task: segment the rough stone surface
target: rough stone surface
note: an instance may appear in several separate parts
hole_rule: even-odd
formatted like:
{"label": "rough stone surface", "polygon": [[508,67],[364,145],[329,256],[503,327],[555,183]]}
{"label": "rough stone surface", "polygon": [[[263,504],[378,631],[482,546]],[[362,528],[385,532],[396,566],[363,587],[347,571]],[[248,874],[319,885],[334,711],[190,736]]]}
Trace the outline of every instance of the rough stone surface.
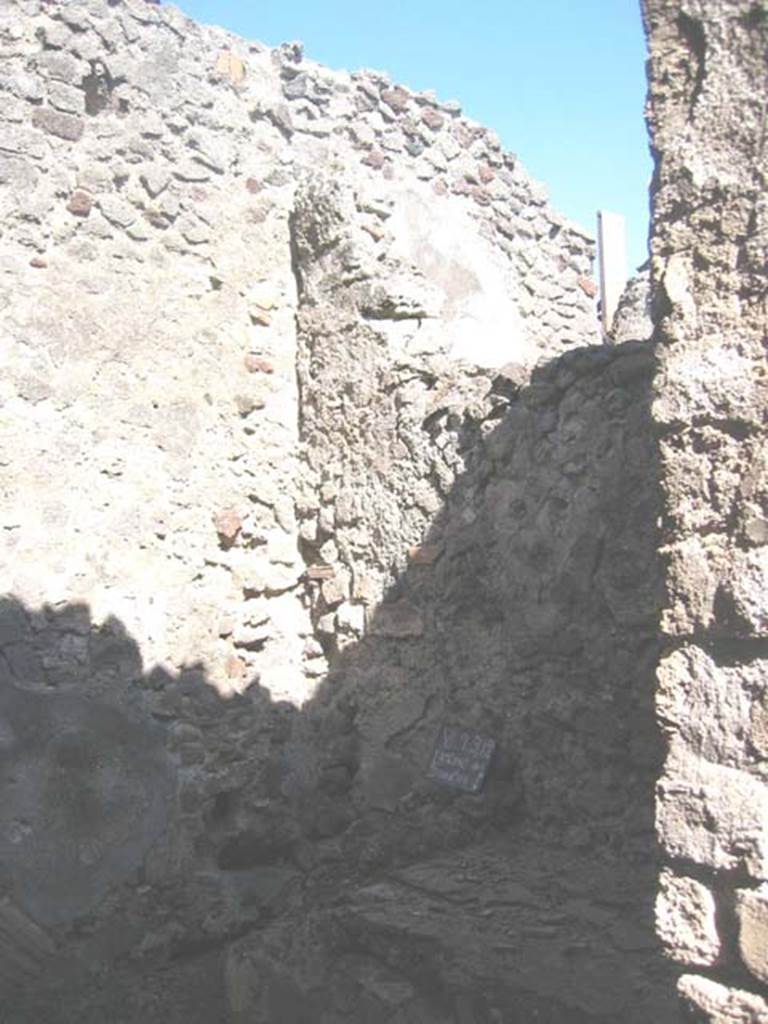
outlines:
{"label": "rough stone surface", "polygon": [[[715,266],[712,282],[690,252],[707,227],[684,215],[688,184],[674,157],[690,106],[655,114],[678,84],[664,62],[692,29],[660,0],[648,12],[657,149],[672,153],[658,176],[653,341],[600,346],[591,279],[592,242],[550,208],[543,191],[489,132],[430,94],[414,94],[373,71],[349,75],[315,66],[294,42],[271,50],[192,23],[172,7],[135,0],[9,1],[1,10],[0,198],[2,295],[0,645],[0,974],[4,1023],[436,1024],[670,1022],[678,1018],[673,957],[726,975],[680,982],[686,1002],[715,1021],[761,1019],[757,953],[738,958],[737,909],[748,934],[746,887],[765,878],[765,552],[761,386],[752,284],[737,291],[745,315],[734,343],[730,265],[714,243],[701,256]],[[437,735],[453,723],[496,743],[482,790],[467,794],[426,777]],[[745,196],[733,208],[706,192],[731,246]],[[753,264],[761,220],[730,253],[740,273]],[[725,25],[747,47],[763,22],[748,13]],[[720,147],[748,145],[751,105],[743,135],[720,134]],[[668,868],[658,902],[659,851],[686,864]],[[702,322],[718,336],[701,355]]]}
{"label": "rough stone surface", "polygon": [[[659,667],[657,705],[660,723],[668,739],[668,756],[657,789],[657,827],[662,850],[698,882],[676,891],[674,916],[689,921],[701,916],[703,892],[714,893],[722,953],[710,979],[685,977],[679,985],[692,1019],[713,1022],[767,1021],[762,889],[737,894],[736,887],[768,876],[768,780],[765,757],[765,670],[768,477],[765,458],[767,381],[765,269],[768,243],[765,196],[765,88],[768,57],[768,17],[764,5],[744,0],[645,0],[643,7],[649,42],[649,124],[656,168],[652,191],[651,306],[658,363],[652,408],[659,439],[660,483],[664,499],[661,542],[667,595],[660,623],[669,645]],[[683,962],[689,944],[663,913],[658,930]]]}
{"label": "rough stone surface", "polygon": [[5,871],[14,881],[14,896],[39,925],[57,924],[95,909],[116,878],[138,870],[149,850],[167,826],[175,789],[173,763],[165,752],[161,729],[151,729],[146,721],[133,720],[112,705],[80,695],[43,695],[6,684],[2,692],[3,758],[6,771],[16,772],[17,778],[4,786],[0,823],[0,857]]}
{"label": "rough stone surface", "polygon": [[651,300],[650,265],[646,262],[629,281],[618,303],[611,328],[610,336],[613,344],[620,344],[632,340],[650,340],[653,333],[653,324]]}
{"label": "rough stone surface", "polygon": [[768,1018],[768,1002],[758,995],[732,987],[727,987],[708,978],[694,975],[685,975],[680,979],[678,987],[688,1019],[700,1024],[763,1024]]}
{"label": "rough stone surface", "polygon": [[[554,212],[516,159],[454,105],[413,94],[372,71],[348,75],[313,65],[293,43],[271,50],[192,23],[172,8],[135,0],[11,1],[0,10],[4,103],[0,105],[3,378],[0,384],[0,460],[3,466],[0,650],[0,969],[5,1024],[258,1022],[496,1021],[512,1014],[585,1023],[612,1013],[636,1024],[670,1015],[673,989],[652,932],[652,785],[660,758],[651,700],[657,598],[652,444],[646,426],[652,353],[641,346],[601,349],[591,286],[592,241]],[[452,721],[495,739],[497,751],[480,794],[460,794],[425,778],[436,735]],[[424,921],[409,912],[411,886],[424,885]],[[450,938],[442,923],[463,904],[468,922]]]}
{"label": "rough stone surface", "polygon": [[687,965],[704,966],[716,963],[720,953],[720,938],[717,930],[715,898],[709,890],[695,879],[678,876],[666,870],[660,878],[660,889],[656,904],[656,925],[658,934],[674,959]]}
{"label": "rough stone surface", "polygon": [[739,947],[742,959],[754,977],[763,983],[768,985],[768,886],[763,886],[758,890],[747,890],[737,894],[737,914],[739,926]]}

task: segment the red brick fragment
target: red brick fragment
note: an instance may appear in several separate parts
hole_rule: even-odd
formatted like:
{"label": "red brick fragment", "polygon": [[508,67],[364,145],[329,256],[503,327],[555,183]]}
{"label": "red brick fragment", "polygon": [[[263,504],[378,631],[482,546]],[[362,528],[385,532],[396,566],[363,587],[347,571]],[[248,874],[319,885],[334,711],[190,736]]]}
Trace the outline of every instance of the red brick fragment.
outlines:
{"label": "red brick fragment", "polygon": [[495,176],[494,172],[486,165],[482,164],[478,166],[478,178],[482,184],[488,184],[494,180]]}
{"label": "red brick fragment", "polygon": [[75,216],[84,217],[88,217],[94,204],[91,198],[86,192],[78,190],[73,193],[67,204],[67,210]]}
{"label": "red brick fragment", "polygon": [[595,282],[589,278],[579,277],[577,280],[577,284],[588,297],[593,298],[598,294],[598,288]]}
{"label": "red brick fragment", "polygon": [[263,190],[265,185],[256,178],[250,177],[246,181],[246,188],[250,194],[256,194]]}
{"label": "red brick fragment", "polygon": [[461,195],[468,195],[472,194],[474,186],[464,178],[461,178],[453,183],[451,190],[454,194]]}
{"label": "red brick fragment", "polygon": [[393,88],[381,90],[381,100],[393,110],[399,113],[404,112],[408,107],[410,103],[410,97],[407,91],[398,85]]}
{"label": "red brick fragment", "polygon": [[427,106],[422,112],[421,117],[422,121],[433,131],[438,131],[443,127],[445,122],[443,117],[436,109]]}
{"label": "red brick fragment", "polygon": [[411,563],[418,565],[430,565],[434,563],[440,555],[442,551],[442,546],[438,544],[428,544],[424,545],[411,547],[408,552],[408,556]]}
{"label": "red brick fragment", "polygon": [[228,547],[234,542],[242,526],[242,522],[239,516],[233,510],[229,509],[218,513],[214,517],[214,525],[220,540],[224,546]]}
{"label": "red brick fragment", "polygon": [[228,655],[226,662],[226,668],[227,676],[231,679],[241,680],[245,678],[247,669],[243,660],[235,655]]}
{"label": "red brick fragment", "polygon": [[40,256],[34,256],[30,261],[30,266],[34,268],[39,269],[46,268],[48,264],[47,260]]}
{"label": "red brick fragment", "polygon": [[459,123],[454,126],[453,133],[455,139],[462,148],[468,148],[474,141],[474,136],[471,131],[462,124]]}
{"label": "red brick fragment", "polygon": [[361,224],[362,229],[368,233],[376,242],[380,241],[384,236],[384,230],[379,225],[374,223],[368,224]]}
{"label": "red brick fragment", "polygon": [[386,162],[385,154],[380,149],[372,149],[361,161],[363,164],[371,167],[375,170],[380,170]]}
{"label": "red brick fragment", "polygon": [[326,580],[333,579],[335,574],[334,566],[327,564],[316,564],[308,567],[306,575],[309,580]]}
{"label": "red brick fragment", "polygon": [[247,354],[244,361],[246,368],[250,373],[263,373],[270,374],[274,373],[274,365],[266,359],[253,355]]}

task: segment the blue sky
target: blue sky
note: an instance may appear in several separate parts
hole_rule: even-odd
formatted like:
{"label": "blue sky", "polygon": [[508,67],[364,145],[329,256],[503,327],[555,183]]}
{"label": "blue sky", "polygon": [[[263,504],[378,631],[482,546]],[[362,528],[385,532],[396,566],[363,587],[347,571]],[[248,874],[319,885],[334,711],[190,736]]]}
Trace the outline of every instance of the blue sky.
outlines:
{"label": "blue sky", "polygon": [[645,259],[651,165],[643,120],[645,49],[638,0],[476,0],[475,4],[453,0],[386,0],[175,0],[186,13],[200,21],[221,25],[246,37],[272,45],[289,40],[302,40],[308,57],[335,68],[378,68],[414,90],[433,89],[441,100],[458,99],[467,115],[495,130],[506,148],[516,153],[531,174],[546,185],[556,208],[594,233],[595,212],[600,207],[622,213],[627,219],[629,271]]}

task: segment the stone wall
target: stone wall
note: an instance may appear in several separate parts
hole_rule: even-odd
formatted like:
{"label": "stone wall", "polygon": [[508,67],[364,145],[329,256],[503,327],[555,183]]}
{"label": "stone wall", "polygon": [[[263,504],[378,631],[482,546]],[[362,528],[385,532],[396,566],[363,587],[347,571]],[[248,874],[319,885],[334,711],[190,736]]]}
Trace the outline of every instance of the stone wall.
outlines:
{"label": "stone wall", "polygon": [[766,466],[766,318],[765,92],[768,51],[768,13],[762,3],[645,0],[645,16],[650,48],[650,129],[656,164],[653,194],[652,267],[658,360],[652,413],[658,434],[665,507],[662,538],[667,594],[661,622],[667,648],[659,669],[658,714],[668,740],[668,753],[657,796],[657,828],[667,859],[657,906],[658,931],[672,958],[687,969],[678,986],[693,1019],[711,1022],[768,1020],[767,920],[768,780],[765,761],[767,520]]}
{"label": "stone wall", "polygon": [[[298,197],[294,224],[299,290],[299,363],[304,457],[317,480],[318,507],[302,510],[302,534],[313,583],[312,614],[331,671],[302,720],[285,769],[291,819],[313,840],[308,898],[257,936],[232,945],[226,961],[237,1021],[334,1019],[363,1012],[369,1020],[671,1021],[675,1016],[672,983],[652,932],[656,871],[652,791],[662,755],[652,712],[660,577],[656,566],[656,466],[647,404],[654,352],[644,344],[582,349],[549,363],[525,383],[511,369],[489,375],[430,356],[391,358],[387,317],[370,317],[384,275],[372,277],[353,233],[356,211],[342,188],[316,181]],[[486,786],[478,797],[451,793],[425,777],[436,735],[444,722],[469,726],[499,744]]]}
{"label": "stone wall", "polygon": [[[761,210],[739,162],[751,168],[750,99],[739,133],[719,126],[723,90],[702,71],[701,34],[727,69],[731,32],[749,56],[764,30],[760,10],[734,7],[719,26],[649,0],[654,141],[659,157],[654,248],[656,338],[602,347],[594,312],[590,241],[562,219],[493,136],[429,94],[413,94],[373,72],[335,73],[306,61],[295,43],[270,51],[141,0],[12,1],[0,13],[0,189],[3,357],[0,405],[3,475],[0,635],[0,986],[11,1023],[82,1021],[372,1024],[670,1022],[677,1017],[675,960],[691,967],[679,988],[704,1019],[758,1021],[763,1013],[762,640],[758,592],[762,531],[759,381]],[[442,726],[468,727],[496,748],[479,793],[444,786],[427,771]],[[653,793],[665,756],[656,716],[670,738],[656,818],[666,858],[660,883]]]}
{"label": "stone wall", "polygon": [[548,207],[543,192],[489,133],[429,96],[413,96],[374,73],[338,74],[304,61],[296,45],[272,51],[196,25],[170,7],[100,1],[53,5],[15,0],[0,13],[3,54],[0,144],[4,357],[2,430],[5,472],[3,588],[31,605],[86,597],[97,619],[116,614],[140,641],[145,658],[172,668],[203,658],[221,692],[238,690],[249,670],[268,671],[253,650],[265,628],[258,596],[267,590],[285,595],[267,647],[278,646],[289,672],[277,672],[269,687],[299,701],[312,691],[316,672],[299,684],[305,654],[296,634],[309,626],[296,591],[302,565],[293,505],[299,483],[295,324],[296,294],[288,223],[297,179],[317,167],[344,176],[367,196],[359,226],[375,249],[422,283],[424,309],[409,309],[405,293],[391,320],[420,324],[419,346],[489,366],[518,362],[526,372],[542,357],[596,338],[590,271],[593,244]]}
{"label": "stone wall", "polygon": [[629,340],[650,340],[654,329],[651,302],[650,261],[640,267],[627,283],[618,304],[610,332],[610,343],[621,344]]}
{"label": "stone wall", "polygon": [[[282,599],[276,583],[244,599],[271,613],[238,657],[259,659],[261,675],[224,700],[203,666],[172,672],[144,666],[138,647],[118,621],[93,622],[88,606],[4,607],[5,766],[20,777],[5,790],[3,865],[9,892],[1,953],[19,1022],[60,1007],[61,1020],[148,1020],[393,1020],[539,1020],[671,1019],[670,987],[653,938],[651,906],[656,875],[651,796],[660,756],[652,715],[658,577],[654,561],[655,473],[646,402],[653,352],[643,345],[578,350],[526,376],[519,366],[492,372],[409,349],[408,335],[423,329],[391,314],[406,293],[417,310],[425,282],[367,261],[369,235],[356,229],[366,206],[344,189],[315,179],[298,193],[289,227],[298,294],[299,493],[293,511],[304,571],[301,594],[310,628],[302,639],[307,664],[322,682],[300,710],[284,699],[274,680],[289,667],[265,641]],[[472,726],[499,745],[486,785],[478,796],[448,790],[425,777],[435,736],[444,722]],[[217,524],[225,550],[259,556],[236,515]],[[129,756],[136,729],[143,722],[141,764]]]}
{"label": "stone wall", "polygon": [[[252,679],[242,694],[222,700],[202,667],[171,674],[143,665],[139,649],[116,621],[93,622],[85,605],[32,610],[10,603],[3,610],[4,722],[4,778],[2,863],[9,895],[2,963],[14,982],[15,1024],[60,1006],[61,1020],[125,1020],[350,1021],[515,1021],[674,1020],[672,986],[654,940],[652,908],[657,870],[653,829],[653,785],[662,757],[652,715],[658,595],[655,466],[647,409],[653,351],[644,345],[586,349],[554,360],[521,387],[507,376],[423,360],[376,366],[384,340],[360,311],[368,308],[365,286],[348,284],[346,310],[338,292],[339,269],[355,255],[341,243],[318,263],[301,242],[324,206],[315,192],[312,204],[298,203],[295,227],[301,281],[300,361],[317,360],[317,372],[302,382],[303,458],[324,468],[332,464],[313,425],[341,367],[352,384],[374,379],[375,394],[351,389],[346,415],[352,431],[341,456],[297,511],[308,571],[311,661],[328,662],[328,673],[300,711]],[[426,771],[438,729],[444,722],[472,727],[499,746],[485,785],[477,796],[430,782]],[[437,511],[386,503],[393,453],[408,448],[414,488],[450,466]],[[414,541],[394,567],[385,544],[377,559],[376,526]],[[30,936],[23,974],[16,968],[19,917]],[[359,490],[367,500],[349,511],[345,503]],[[141,762],[131,756],[141,722]],[[332,307],[334,331],[323,334]]]}

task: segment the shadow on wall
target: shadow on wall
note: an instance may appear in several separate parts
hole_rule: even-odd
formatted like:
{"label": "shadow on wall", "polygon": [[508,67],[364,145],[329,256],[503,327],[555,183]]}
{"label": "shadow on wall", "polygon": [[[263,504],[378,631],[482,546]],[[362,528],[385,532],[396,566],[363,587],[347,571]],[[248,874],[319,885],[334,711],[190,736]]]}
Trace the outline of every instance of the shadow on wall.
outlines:
{"label": "shadow on wall", "polygon": [[[444,1022],[572,1024],[620,1020],[632,1024],[676,1020],[673,977],[654,936],[653,909],[658,869],[653,823],[654,785],[664,755],[653,709],[660,577],[655,529],[660,506],[647,399],[654,355],[649,345],[572,351],[536,372],[527,388],[509,387],[492,430],[465,419],[466,466],[424,542],[369,619],[365,637],[333,655],[329,676],[302,710],[274,702],[257,681],[233,700],[221,701],[199,665],[174,674],[144,670],[137,645],[116,619],[94,625],[86,604],[28,609],[10,598],[0,608],[0,972],[14,1024],[43,1021],[207,1022]],[[436,736],[444,723],[467,727],[497,743],[488,778],[478,795],[451,789],[426,777]]]}

